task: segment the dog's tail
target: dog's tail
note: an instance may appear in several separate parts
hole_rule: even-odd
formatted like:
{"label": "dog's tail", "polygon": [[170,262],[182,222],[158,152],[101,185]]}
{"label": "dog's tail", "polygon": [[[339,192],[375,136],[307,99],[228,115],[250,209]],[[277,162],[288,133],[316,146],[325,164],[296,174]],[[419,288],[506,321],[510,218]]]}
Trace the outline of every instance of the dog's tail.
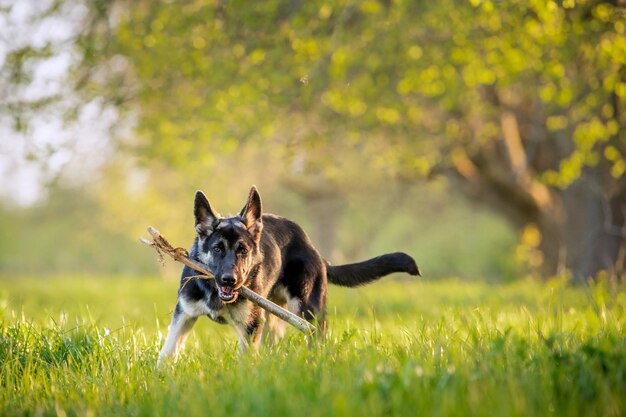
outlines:
{"label": "dog's tail", "polygon": [[327,276],[330,283],[341,286],[352,287],[360,286],[379,279],[394,272],[405,272],[409,274],[421,276],[420,271],[414,259],[410,256],[400,251],[395,253],[382,255],[362,262],[350,264],[334,266],[327,264]]}

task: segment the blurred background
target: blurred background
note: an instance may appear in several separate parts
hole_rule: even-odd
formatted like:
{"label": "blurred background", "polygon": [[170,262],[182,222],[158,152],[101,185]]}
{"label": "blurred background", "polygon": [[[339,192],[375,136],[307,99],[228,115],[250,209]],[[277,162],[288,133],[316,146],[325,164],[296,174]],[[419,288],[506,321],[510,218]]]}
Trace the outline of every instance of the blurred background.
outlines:
{"label": "blurred background", "polygon": [[626,35],[625,1],[577,0],[549,1],[305,1],[291,0],[245,1],[0,0],[0,276],[116,275],[161,275],[177,280],[179,266],[160,267],[154,253],[136,242],[151,224],[177,245],[190,246],[194,235],[192,209],[194,190],[204,190],[217,212],[238,213],[251,185],[258,185],[266,211],[293,219],[304,227],[324,257],[336,264],[400,250],[413,254],[428,279],[452,277],[500,282],[531,276],[541,279],[567,275],[578,283],[601,276],[623,281],[626,252]]}

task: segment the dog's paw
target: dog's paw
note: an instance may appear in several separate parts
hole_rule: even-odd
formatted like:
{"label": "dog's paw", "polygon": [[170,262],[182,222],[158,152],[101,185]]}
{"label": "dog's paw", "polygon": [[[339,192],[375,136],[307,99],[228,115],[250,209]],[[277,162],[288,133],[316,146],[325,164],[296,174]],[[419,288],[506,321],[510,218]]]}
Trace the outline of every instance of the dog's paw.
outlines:
{"label": "dog's paw", "polygon": [[158,370],[162,370],[165,368],[166,364],[172,361],[175,361],[175,356],[166,352],[160,352],[157,359],[156,366]]}

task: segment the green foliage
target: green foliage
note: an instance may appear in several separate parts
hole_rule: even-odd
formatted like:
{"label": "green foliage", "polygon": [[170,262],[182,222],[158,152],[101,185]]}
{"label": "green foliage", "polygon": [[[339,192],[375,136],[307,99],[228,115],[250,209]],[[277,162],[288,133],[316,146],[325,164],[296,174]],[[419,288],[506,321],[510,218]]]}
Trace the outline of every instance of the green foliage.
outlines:
{"label": "green foliage", "polygon": [[[119,21],[101,58],[107,63],[123,61],[123,70],[111,72],[103,94],[127,92],[128,105],[137,111],[140,138],[134,148],[147,165],[156,160],[179,172],[229,181],[238,176],[222,175],[223,159],[237,159],[242,150],[253,148],[269,158],[236,164],[238,173],[254,171],[260,178],[273,178],[305,196],[340,193],[392,183],[411,184],[442,175],[455,180],[465,194],[486,202],[521,231],[534,224],[541,237],[531,256],[517,256],[544,276],[552,276],[565,266],[581,280],[607,269],[622,270],[616,249],[598,241],[613,241],[619,232],[604,236],[596,230],[621,230],[626,178],[625,92],[626,31],[624,7],[603,0],[557,1],[484,0],[424,2],[404,1],[318,1],[220,2],[198,0],[184,5],[153,1],[119,2]],[[582,198],[586,200],[584,217],[603,219],[597,223],[578,220]],[[572,184],[585,189],[586,196],[580,197]],[[601,204],[612,212],[592,213]]]}
{"label": "green foliage", "polygon": [[49,415],[282,415],[437,415],[448,416],[479,415],[543,416],[547,412],[559,416],[623,416],[626,394],[625,294],[603,284],[587,289],[572,289],[559,280],[542,284],[527,281],[500,286],[452,281],[434,283],[411,279],[399,283],[389,281],[354,290],[331,287],[329,313],[330,331],[326,341],[310,348],[301,336],[292,331],[283,342],[256,355],[236,356],[236,337],[229,328],[200,319],[178,363],[160,372],[154,367],[174,299],[177,283],[150,279],[113,278],[105,280],[70,278],[45,281],[17,277],[0,282],[0,414],[10,416],[38,414]]}
{"label": "green foliage", "polygon": [[[591,186],[600,204],[613,210],[615,219],[604,219],[603,225],[621,229],[620,208],[626,170],[625,97],[626,28],[623,7],[601,0],[528,1],[446,0],[437,2],[391,1],[300,1],[272,0],[259,2],[196,0],[187,2],[87,0],[92,9],[80,34],[73,31],[61,42],[10,49],[0,74],[9,91],[29,88],[39,64],[73,44],[82,53],[83,67],[70,69],[69,81],[86,101],[128,109],[138,126],[139,138],[124,138],[98,190],[106,230],[137,237],[150,222],[186,246],[192,229],[183,225],[188,217],[187,198],[196,188],[205,188],[230,210],[237,209],[233,190],[255,184],[274,191],[275,212],[308,222],[300,211],[282,212],[280,191],[290,189],[301,197],[293,206],[306,211],[306,200],[323,193],[355,196],[355,189],[384,188],[395,178],[405,185],[443,173],[473,188],[467,193],[486,200],[522,230],[533,223],[540,233],[542,247],[534,247],[537,262],[561,266],[561,253],[584,264],[597,264],[581,257],[583,252],[603,262],[582,273],[590,275],[619,261],[611,247],[598,256],[569,242],[569,234],[591,246],[606,246],[578,236],[573,210],[579,210],[578,197],[564,200],[558,192],[592,169]],[[429,254],[430,270],[441,274],[484,275],[484,269],[474,267],[474,251],[460,261],[444,259],[469,247],[481,254],[496,253],[489,275],[516,275],[503,250],[512,246],[506,226],[481,216],[474,230],[495,230],[493,240],[503,244],[496,249],[477,233],[456,232],[470,238],[451,244],[444,235],[454,235],[455,225],[445,221],[427,248],[407,238],[405,222],[384,235],[377,249],[397,248],[390,243],[402,241],[409,249]],[[9,217],[0,244],[10,249],[0,257],[2,271],[19,269],[28,256],[15,263],[16,255],[33,251],[32,271],[85,260],[110,265],[94,253],[107,253],[108,247],[127,252],[104,238],[100,247],[95,232],[65,242],[77,246],[74,256],[39,256],[72,226],[68,218],[34,236],[21,232],[37,222],[27,215],[13,223]],[[0,105],[14,115],[16,130],[28,132],[26,116],[49,112],[64,94],[46,96],[41,102],[21,103],[20,95],[10,94]],[[31,23],[72,16],[74,3],[60,0],[42,8]],[[347,234],[369,220],[366,210],[357,213],[358,223],[345,214],[338,223],[345,228],[338,238],[344,243],[363,241],[363,233]],[[60,148],[74,156],[72,146],[55,142],[33,157],[45,164]],[[369,247],[344,246],[347,254],[377,254]],[[416,235],[432,223],[413,223]],[[591,221],[586,234],[600,237]],[[73,116],[56,110],[70,121],[81,113],[76,108]],[[410,220],[410,209],[393,215]],[[549,253],[550,239],[562,246]]]}
{"label": "green foliage", "polygon": [[543,131],[540,140],[562,142],[556,159],[537,169],[536,176],[552,185],[566,187],[588,166],[596,166],[603,157],[603,146],[613,146],[606,160],[615,179],[624,174],[624,123],[626,43],[623,8],[602,1],[507,1],[377,2],[322,1],[218,2],[198,0],[181,6],[162,1],[127,4],[109,53],[125,56],[134,74],[135,102],[140,110],[140,130],[148,140],[141,146],[146,156],[162,158],[179,167],[189,166],[189,161],[211,164],[219,154],[234,152],[241,140],[276,145],[275,151],[305,159],[304,171],[318,173],[340,183],[349,171],[360,177],[369,175],[361,170],[356,173],[345,154],[357,151],[361,165],[372,166],[376,172],[415,179],[436,167],[455,165],[450,150],[459,149],[472,156],[485,144],[503,136],[500,115],[514,109],[532,141],[532,127]]}

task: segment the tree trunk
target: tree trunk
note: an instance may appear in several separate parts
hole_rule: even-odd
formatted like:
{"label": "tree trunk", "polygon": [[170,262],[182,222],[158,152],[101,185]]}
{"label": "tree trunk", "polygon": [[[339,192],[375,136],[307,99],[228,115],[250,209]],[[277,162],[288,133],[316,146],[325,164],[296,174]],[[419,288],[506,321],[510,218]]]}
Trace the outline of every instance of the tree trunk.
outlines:
{"label": "tree trunk", "polygon": [[[588,177],[582,177],[565,190],[560,192],[564,215],[558,227],[558,234],[542,233],[544,238],[541,249],[552,256],[546,256],[545,273],[552,274],[557,273],[560,263],[571,271],[576,282],[582,282],[593,277],[600,271],[604,270],[617,279],[622,279],[625,264],[623,253],[626,243],[625,223],[626,193],[623,189],[613,193],[606,193]],[[561,260],[553,258],[555,248],[558,248]]]}
{"label": "tree trunk", "polygon": [[520,231],[531,225],[537,228],[542,237],[537,249],[541,252],[543,260],[536,272],[543,277],[547,278],[570,271],[575,282],[581,283],[596,276],[599,271],[607,271],[610,276],[617,280],[624,280],[626,249],[626,186],[613,192],[602,190],[588,173],[564,190],[549,189],[551,204],[543,206],[533,204],[524,190],[514,187],[496,186],[483,175],[468,182],[467,178],[457,183],[465,193],[475,200],[482,202],[501,213]]}
{"label": "tree trunk", "polygon": [[[471,150],[458,148],[451,151],[453,168],[450,175],[467,195],[485,203],[504,215],[520,231],[531,225],[537,228],[541,235],[541,241],[536,249],[541,252],[543,260],[537,272],[547,278],[570,270],[575,282],[583,282],[603,270],[616,279],[623,280],[626,249],[626,177],[612,178],[610,163],[603,159],[594,167],[587,167],[565,190],[549,186],[539,180],[543,173],[558,170],[563,160],[571,155],[575,148],[573,140],[574,127],[557,132],[551,132],[546,129],[546,111],[538,99],[513,100],[493,88],[485,88],[484,99],[493,106],[492,118],[499,117],[500,133]],[[474,140],[478,130],[469,132],[468,140]],[[599,144],[595,152],[602,153],[603,145]],[[620,146],[615,137],[608,139]],[[474,123],[480,127],[480,120]]]}

